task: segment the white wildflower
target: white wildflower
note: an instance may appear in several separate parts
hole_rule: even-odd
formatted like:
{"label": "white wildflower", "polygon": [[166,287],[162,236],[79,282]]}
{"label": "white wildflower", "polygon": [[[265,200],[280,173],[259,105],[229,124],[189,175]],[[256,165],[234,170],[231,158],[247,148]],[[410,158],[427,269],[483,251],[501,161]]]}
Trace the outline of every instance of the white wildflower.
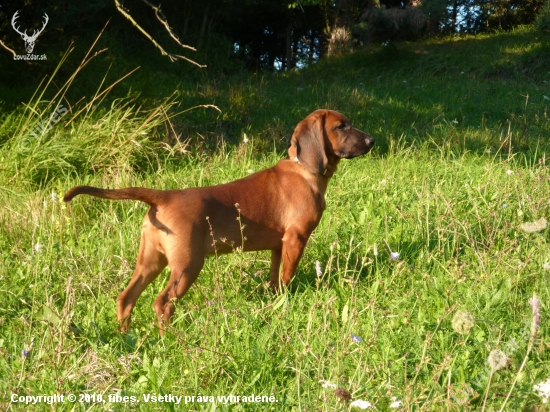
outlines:
{"label": "white wildflower", "polygon": [[321,383],[323,388],[331,388],[336,389],[337,387],[337,385],[327,380],[319,380],[319,383]]}
{"label": "white wildflower", "polygon": [[57,202],[58,200],[58,196],[56,192],[54,192],[56,191],[52,192],[51,196],[52,202]]}
{"label": "white wildflower", "polygon": [[550,270],[550,262],[545,262],[543,265],[543,269],[546,270]]}
{"label": "white wildflower", "polygon": [[41,245],[38,240],[38,242],[33,246],[33,248],[36,253],[40,253],[42,249],[42,245]]}
{"label": "white wildflower", "polygon": [[459,123],[456,118],[453,120],[452,121],[453,124],[458,124]]}
{"label": "white wildflower", "polygon": [[544,382],[534,385],[534,389],[542,399],[542,402],[546,404],[549,401],[550,397],[550,379],[549,379]]}
{"label": "white wildflower", "polygon": [[249,169],[246,171],[250,174],[254,173],[254,171],[255,170]]}
{"label": "white wildflower", "polygon": [[490,352],[488,359],[488,363],[493,373],[494,372],[504,368],[507,364],[509,361],[509,359],[506,354],[502,351],[498,349],[495,349]]}
{"label": "white wildflower", "polygon": [[506,173],[508,175],[513,175],[514,174],[513,170],[507,170]]}
{"label": "white wildflower", "polygon": [[360,409],[367,409],[372,407],[372,405],[370,402],[359,399],[354,401],[350,404],[350,407],[356,407]]}
{"label": "white wildflower", "polygon": [[243,141],[245,144],[249,142],[249,138],[248,140],[246,133],[243,133]]}
{"label": "white wildflower", "polygon": [[321,277],[323,273],[322,270],[320,261],[316,260],[315,263],[315,270],[318,277]]}
{"label": "white wildflower", "polygon": [[389,408],[400,408],[402,405],[402,401],[397,399],[397,397],[393,396],[392,398],[392,402],[389,406]]}

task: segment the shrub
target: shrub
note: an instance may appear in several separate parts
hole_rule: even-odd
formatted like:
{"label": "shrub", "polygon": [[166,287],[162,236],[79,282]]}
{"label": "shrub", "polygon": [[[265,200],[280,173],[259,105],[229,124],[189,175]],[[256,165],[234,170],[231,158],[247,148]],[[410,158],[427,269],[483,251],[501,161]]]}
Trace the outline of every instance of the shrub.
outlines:
{"label": "shrub", "polygon": [[543,6],[535,21],[535,23],[539,30],[546,34],[550,34],[550,1],[546,1]]}
{"label": "shrub", "polygon": [[428,20],[428,16],[416,7],[409,6],[404,8],[393,7],[388,9],[377,7],[373,7],[367,8],[361,18],[362,22],[354,27],[354,34],[362,39],[364,43],[377,42],[383,42],[389,40],[402,40],[400,39],[414,40],[419,38],[426,27]]}

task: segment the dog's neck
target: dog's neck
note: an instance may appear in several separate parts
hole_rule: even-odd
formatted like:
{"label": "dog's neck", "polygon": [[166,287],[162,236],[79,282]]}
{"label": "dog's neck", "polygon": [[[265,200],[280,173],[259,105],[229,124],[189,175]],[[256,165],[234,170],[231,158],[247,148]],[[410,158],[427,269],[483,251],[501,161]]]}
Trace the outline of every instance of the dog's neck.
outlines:
{"label": "dog's neck", "polygon": [[[334,174],[337,170],[338,162],[339,164],[340,159],[339,157],[335,155],[331,156],[329,155],[329,159],[327,166],[323,172],[323,173],[319,174],[319,175],[327,178],[330,179]],[[297,156],[293,158],[290,159],[299,164],[303,167],[305,168],[301,163]]]}
{"label": "dog's neck", "polygon": [[340,160],[340,158],[336,156],[328,156],[328,165],[322,174],[318,173],[313,173],[301,164],[297,158],[294,161],[300,169],[302,175],[309,184],[314,193],[318,196],[322,211],[325,210],[326,206],[325,197],[328,185],[330,179],[337,170],[337,166]]}
{"label": "dog's neck", "polygon": [[329,155],[327,156],[328,160],[328,163],[323,175],[324,176],[330,179],[337,170],[337,167],[340,160],[339,156],[333,155]]}

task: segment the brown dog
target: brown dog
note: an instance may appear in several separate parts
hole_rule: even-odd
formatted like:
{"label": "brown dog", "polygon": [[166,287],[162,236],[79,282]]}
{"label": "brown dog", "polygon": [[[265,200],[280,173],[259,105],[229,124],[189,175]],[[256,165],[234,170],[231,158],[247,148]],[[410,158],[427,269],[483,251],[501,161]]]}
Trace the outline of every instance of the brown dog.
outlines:
{"label": "brown dog", "polygon": [[[140,244],[135,271],[128,286],[117,298],[117,316],[123,331],[127,331],[132,310],[139,296],[167,265],[171,268],[170,281],[154,302],[160,332],[163,333],[163,323],[169,321],[175,309],[173,299],[182,297],[197,278],[207,255],[227,253],[242,247],[244,251],[272,250],[270,280],[274,291],[291,281],[310,235],[318,224],[325,208],[325,193],[329,179],[334,173],[341,158],[352,158],[369,152],[375,140],[361,131],[352,127],[348,119],[339,113],[331,110],[317,110],[300,122],[294,132],[289,150],[290,160],[281,160],[273,167],[233,182],[216,186],[166,191],[142,188],[131,188],[112,190],[83,186],[73,187],[64,197],[65,203],[82,193],[106,199],[130,199],[143,201],[151,206],[143,221]],[[281,260],[282,272],[279,279]]]}

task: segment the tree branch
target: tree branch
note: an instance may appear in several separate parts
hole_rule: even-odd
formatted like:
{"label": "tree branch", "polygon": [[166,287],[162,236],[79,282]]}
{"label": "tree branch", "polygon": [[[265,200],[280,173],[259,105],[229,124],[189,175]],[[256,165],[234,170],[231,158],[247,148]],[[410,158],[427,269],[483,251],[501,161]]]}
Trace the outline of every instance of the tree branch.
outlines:
{"label": "tree branch", "polygon": [[[114,0],[116,7],[123,16],[127,19],[140,31],[160,50],[161,54],[166,56],[173,62],[179,59],[187,61],[201,68],[207,67],[206,65],[202,65],[184,56],[179,55],[175,55],[167,52],[138,24],[132,17],[128,12],[126,12],[118,0]],[[158,8],[146,2],[148,4],[154,9],[158,19],[159,19],[167,29],[172,38],[182,47],[192,49],[190,50],[195,50],[193,47],[182,45],[174,34],[171,31],[166,20],[162,20],[157,13]]]}
{"label": "tree branch", "polygon": [[11,49],[7,46],[0,40],[0,45],[12,53],[14,57],[16,56],[16,52],[15,51]]}
{"label": "tree branch", "polygon": [[157,7],[152,4],[149,1],[145,0],[141,0],[145,3],[151,7],[155,12],[155,14],[157,18],[165,27],[165,28],[169,34],[174,40],[177,43],[183,48],[186,48],[191,50],[196,51],[196,48],[186,45],[182,44],[179,39],[178,36],[173,33],[168,23],[166,18],[163,14],[160,9],[160,5]]}

